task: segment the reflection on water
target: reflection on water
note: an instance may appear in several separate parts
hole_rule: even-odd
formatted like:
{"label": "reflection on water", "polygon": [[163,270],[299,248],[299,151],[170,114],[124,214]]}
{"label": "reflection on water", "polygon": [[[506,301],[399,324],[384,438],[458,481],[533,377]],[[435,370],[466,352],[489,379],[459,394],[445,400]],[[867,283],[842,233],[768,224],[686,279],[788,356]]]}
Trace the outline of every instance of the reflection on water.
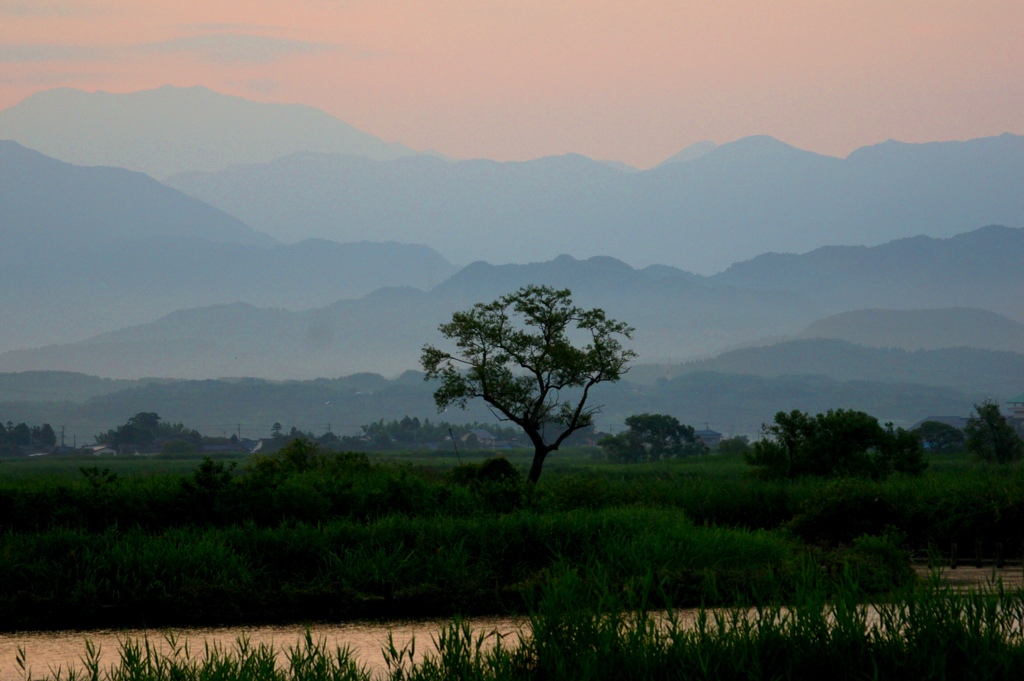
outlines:
{"label": "reflection on water", "polygon": [[[161,652],[170,652],[166,630],[139,630],[110,630],[39,632],[0,634],[0,681],[21,681],[24,677],[15,662],[18,648],[24,649],[26,662],[35,677],[47,675],[51,669],[82,666],[81,659],[85,652],[85,641],[89,640],[99,649],[102,666],[107,667],[119,660],[119,642],[127,638],[138,639],[145,637]],[[430,621],[368,622],[340,624],[316,624],[308,626],[315,640],[325,640],[329,650],[346,646],[352,650],[358,663],[374,672],[385,669],[382,651],[388,644],[388,632],[392,634],[396,647],[401,648],[416,638],[416,660],[435,649],[431,641],[451,619]],[[303,641],[307,627],[303,625],[178,629],[173,631],[178,646],[188,645],[192,651],[201,653],[206,644],[232,649],[239,637],[247,637],[253,647],[266,643],[282,653]],[[506,643],[513,642],[526,620],[521,619],[480,617],[469,619],[474,635],[490,634],[486,644],[491,644],[497,636],[503,637]]]}

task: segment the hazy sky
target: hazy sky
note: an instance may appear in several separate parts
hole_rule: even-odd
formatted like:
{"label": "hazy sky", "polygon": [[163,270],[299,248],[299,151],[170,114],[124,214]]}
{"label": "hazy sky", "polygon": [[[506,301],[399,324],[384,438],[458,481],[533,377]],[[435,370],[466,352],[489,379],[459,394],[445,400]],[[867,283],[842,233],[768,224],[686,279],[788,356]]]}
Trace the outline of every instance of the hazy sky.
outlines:
{"label": "hazy sky", "polygon": [[520,160],[571,151],[648,167],[697,140],[725,142],[750,134],[769,134],[800,147],[834,155],[890,138],[912,141],[963,139],[1007,132],[1024,133],[1024,2],[1020,0],[587,0],[101,0],[0,0],[0,110],[36,91],[60,86],[123,92],[165,85],[197,85],[262,101],[300,102],[319,107],[374,135],[454,156]]}

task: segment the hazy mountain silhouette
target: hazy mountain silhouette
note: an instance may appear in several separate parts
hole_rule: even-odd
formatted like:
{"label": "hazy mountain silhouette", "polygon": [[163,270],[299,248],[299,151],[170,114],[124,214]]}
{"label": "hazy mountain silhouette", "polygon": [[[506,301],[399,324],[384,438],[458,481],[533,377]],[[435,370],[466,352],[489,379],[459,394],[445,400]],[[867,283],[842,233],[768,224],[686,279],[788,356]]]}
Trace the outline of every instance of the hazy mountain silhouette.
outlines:
{"label": "hazy mountain silhouette", "polygon": [[382,141],[320,110],[304,105],[259,103],[197,87],[164,86],[154,90],[118,94],[61,88],[33,94],[18,104],[0,112],[0,138],[11,139],[50,156],[75,164],[117,166],[144,172],[158,178],[189,170],[216,170],[240,163],[257,163],[302,150],[356,154],[383,160],[416,153],[404,145]]}
{"label": "hazy mountain silhouette", "polygon": [[645,172],[621,172],[601,162],[573,155],[522,163],[471,161],[447,163],[425,158],[373,162],[363,158],[302,154],[268,163],[236,167],[214,173],[194,173],[167,178],[168,183],[242,218],[253,227],[286,241],[308,236],[342,239],[387,238],[431,245],[453,261],[525,262],[546,260],[555,252],[582,258],[608,254],[635,265],[661,263],[707,274],[767,252],[804,252],[830,244],[871,245],[920,234],[945,238],[980,224],[1024,225],[1024,204],[1020,200],[1019,178],[1024,176],[1024,137],[1004,135],[971,141],[924,144],[888,143],[862,148],[843,160],[803,151],[769,137],[751,137],[717,147],[686,162],[665,163]]}
{"label": "hazy mountain silhouette", "polygon": [[993,312],[972,308],[944,308],[923,310],[896,310],[874,309],[845,312],[814,322],[797,336],[801,338],[825,338],[840,339],[864,346],[910,350],[967,347],[1024,353],[1024,325]]}
{"label": "hazy mountain silhouette", "polygon": [[712,283],[759,289],[789,290],[826,305],[835,311],[881,307],[898,309],[972,307],[989,310],[1024,322],[1024,267],[1024,229],[990,226],[944,239],[921,236],[894,241],[874,247],[830,246],[801,255],[785,254],[767,254],[734,265],[711,279]]}
{"label": "hazy mountain silhouette", "polygon": [[818,308],[792,294],[706,286],[694,275],[664,267],[636,270],[609,257],[580,261],[564,256],[544,264],[496,266],[475,262],[429,292],[405,288],[385,288],[355,300],[342,300],[325,307],[301,311],[260,308],[245,304],[224,305],[177,311],[154,322],[97,336],[84,342],[0,354],[0,371],[18,371],[43,368],[76,371],[114,378],[252,376],[272,378],[309,378],[365,371],[392,374],[417,366],[422,344],[441,341],[436,326],[450,319],[452,312],[494,298],[529,283],[570,287],[579,306],[597,306],[637,328],[634,346],[646,360],[695,356],[771,333],[795,332],[822,314]]}
{"label": "hazy mountain silhouette", "polygon": [[[1021,229],[985,228],[951,239],[902,240],[876,248],[823,249],[839,259],[819,273],[820,252],[785,259],[767,258],[771,268],[755,270],[762,276],[741,286],[725,277],[744,269],[739,266],[717,277],[706,278],[662,265],[637,270],[613,258],[597,257],[581,261],[565,255],[545,263],[497,266],[477,261],[427,292],[406,288],[384,288],[364,297],[306,310],[265,309],[251,305],[216,306],[179,311],[150,323],[93,338],[85,342],[9,353],[0,356],[0,370],[61,369],[123,379],[150,375],[187,378],[246,375],[273,378],[306,378],[364,371],[393,374],[416,366],[421,345],[439,339],[436,326],[449,319],[452,312],[497,297],[529,282],[571,288],[578,305],[600,307],[637,328],[634,344],[644,362],[679,361],[799,333],[814,321],[842,311],[852,301],[874,307],[910,299],[920,307],[946,308],[950,293],[941,276],[960,276],[959,303],[979,310],[909,314],[923,334],[933,334],[936,344],[968,342],[978,334],[992,339],[986,347],[1014,338],[1014,323],[986,314],[983,309],[1017,307],[1022,275],[1013,245],[1024,233]],[[789,263],[782,273],[796,276],[784,283],[802,283],[789,290],[776,281],[778,263]],[[803,373],[816,373],[814,356],[807,354]],[[979,331],[956,330],[955,325],[976,324]],[[836,379],[864,377],[859,368]],[[918,383],[924,380],[894,370],[893,374]],[[239,274],[238,286],[256,284]],[[834,357],[819,361],[823,367],[839,361]],[[907,243],[923,243],[923,248],[906,249]],[[951,257],[959,264],[937,267]],[[863,332],[870,335],[875,328],[865,322]],[[943,330],[943,318],[955,327]],[[852,255],[857,266],[842,259]],[[807,269],[816,276],[798,276]],[[827,285],[815,277],[826,276]]]}
{"label": "hazy mountain silhouette", "polygon": [[79,340],[124,326],[152,321],[179,308],[242,301],[260,305],[304,309],[363,295],[383,286],[403,284],[427,289],[449,277],[457,269],[428,247],[387,243],[348,243],[311,241],[285,246],[251,229],[236,218],[163,185],[144,174],[117,168],[72,166],[7,141],[0,141],[0,224],[3,228],[4,248],[0,250],[0,315],[5,321],[0,351]]}
{"label": "hazy mountain silhouette", "polygon": [[717,147],[716,143],[709,141],[702,141],[690,145],[664,160],[660,165],[675,163],[683,163],[695,160],[705,155]]}
{"label": "hazy mountain silhouette", "polygon": [[13,242],[37,242],[55,246],[67,246],[121,239],[135,239],[156,236],[199,238],[209,241],[265,246],[277,243],[274,239],[253,230],[237,218],[160,183],[145,174],[119,168],[75,166],[49,157],[11,141],[0,140],[0,220],[8,246]]}
{"label": "hazy mountain silhouette", "polygon": [[1019,393],[1024,379],[1024,354],[962,347],[911,351],[895,348],[869,348],[838,339],[817,338],[788,341],[768,346],[746,348],[723,353],[714,358],[687,363],[672,369],[674,375],[706,371],[753,375],[770,378],[792,375],[818,375],[841,381],[867,381],[951,387],[974,394],[985,394],[1004,397]]}
{"label": "hazy mountain silhouette", "polygon": [[[310,237],[352,240],[388,238],[430,244],[453,261],[469,262],[480,259],[503,262],[543,261],[560,252],[570,252],[592,239],[586,229],[555,228],[555,222],[563,216],[571,220],[572,206],[583,189],[636,174],[575,154],[523,162],[465,161],[452,163],[428,156],[408,157],[385,162],[351,155],[298,153],[263,164],[232,167],[216,173],[184,173],[167,178],[167,184],[235,214],[253,226],[286,241]],[[508,248],[504,257],[493,257]]]}
{"label": "hazy mountain silhouette", "polygon": [[0,286],[6,294],[0,299],[0,313],[8,322],[0,346],[0,351],[75,341],[129,325],[150,322],[179,309],[241,301],[253,304],[299,310],[326,305],[341,298],[356,298],[381,287],[396,284],[428,289],[458,269],[427,247],[392,243],[363,243],[341,244],[319,240],[269,248],[208,242],[196,239],[153,238],[85,246],[74,249],[49,249],[44,266],[14,250],[0,254]]}

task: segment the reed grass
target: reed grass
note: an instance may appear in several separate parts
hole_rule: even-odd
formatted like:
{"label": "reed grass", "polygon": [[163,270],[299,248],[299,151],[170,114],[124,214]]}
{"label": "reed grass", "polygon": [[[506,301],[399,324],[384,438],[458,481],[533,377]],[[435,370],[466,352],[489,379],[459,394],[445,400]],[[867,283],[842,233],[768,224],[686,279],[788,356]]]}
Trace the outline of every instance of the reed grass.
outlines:
{"label": "reed grass", "polygon": [[993,584],[971,593],[953,593],[935,581],[904,590],[891,601],[867,607],[855,582],[847,580],[838,591],[827,588],[816,571],[807,571],[790,601],[775,601],[756,608],[700,609],[691,613],[652,609],[644,596],[608,588],[606,581],[564,564],[554,571],[531,608],[528,627],[514,641],[496,638],[457,619],[441,629],[428,646],[415,641],[405,647],[385,646],[383,670],[368,670],[345,648],[330,649],[311,635],[283,654],[239,640],[233,648],[208,647],[196,652],[173,646],[168,654],[144,641],[123,641],[118,663],[101,670],[94,650],[87,647],[81,667],[35,678],[68,681],[87,679],[119,681],[339,680],[439,681],[443,679],[583,681],[613,679],[702,679],[706,680],[817,679],[853,680],[924,679],[1018,679],[1024,672],[1024,593]]}
{"label": "reed grass", "polygon": [[136,529],[111,528],[102,533],[68,529],[3,535],[0,556],[0,627],[96,626],[113,623],[178,624],[337,618],[379,614],[442,614],[456,611],[493,613],[517,609],[560,560],[576,566],[592,561],[603,566],[610,583],[625,586],[652,571],[678,601],[721,600],[724,590],[749,595],[773,580],[785,580],[804,551],[782,533],[696,525],[674,510],[628,508],[554,513],[519,512],[483,518],[411,518],[395,515],[370,523],[336,521],[314,525],[295,523],[265,529],[257,526],[176,528],[155,534]]}

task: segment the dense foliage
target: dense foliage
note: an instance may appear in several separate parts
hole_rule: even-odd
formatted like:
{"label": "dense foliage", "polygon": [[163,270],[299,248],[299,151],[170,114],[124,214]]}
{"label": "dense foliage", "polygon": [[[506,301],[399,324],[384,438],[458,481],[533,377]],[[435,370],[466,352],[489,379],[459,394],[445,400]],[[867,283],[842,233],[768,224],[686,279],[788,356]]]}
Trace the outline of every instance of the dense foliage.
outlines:
{"label": "dense foliage", "polygon": [[707,453],[707,447],[696,438],[694,427],[682,423],[676,418],[668,415],[643,413],[626,417],[625,422],[627,430],[619,434],[603,438],[599,443],[606,452],[610,460],[621,463],[655,462],[664,459],[703,454]]}
{"label": "dense foliage", "polygon": [[929,420],[924,422],[912,431],[921,441],[924,448],[930,452],[939,453],[947,453],[963,450],[965,443],[965,436],[963,431],[956,427],[939,421]]}
{"label": "dense foliage", "polygon": [[417,464],[374,460],[362,453],[331,453],[302,438],[275,453],[234,460],[205,458],[201,462],[129,457],[62,463],[56,458],[0,462],[0,510],[4,547],[0,554],[0,620],[8,627],[50,627],[275,620],[522,610],[556,564],[602,570],[611,589],[639,583],[650,573],[666,598],[674,604],[755,602],[772,589],[791,590],[806,560],[823,567],[834,578],[849,572],[867,592],[883,593],[906,581],[910,553],[925,557],[933,546],[1003,543],[1010,558],[1024,542],[1024,472],[1016,466],[993,467],[943,455],[925,476],[777,479],[754,476],[739,456],[715,455],[624,466],[590,458],[593,449],[566,453],[536,486],[523,483],[530,452],[500,458],[467,451],[460,466],[427,456]]}
{"label": "dense foliage", "polygon": [[9,420],[6,425],[0,422],[0,456],[14,456],[19,454],[24,450],[36,446],[52,446],[56,444],[57,437],[55,432],[49,423],[45,423],[41,426],[29,426],[24,422],[15,424]]}
{"label": "dense foliage", "polygon": [[986,401],[975,405],[975,411],[965,427],[966,445],[967,450],[986,462],[1005,464],[1019,460],[1024,456],[1024,442],[1000,411],[999,405],[991,401]]}
{"label": "dense foliage", "polygon": [[883,428],[875,418],[861,411],[838,409],[811,416],[798,410],[777,413],[773,424],[764,426],[761,440],[754,444],[753,450],[747,457],[750,464],[758,467],[769,476],[791,478],[806,476],[832,477],[857,476],[883,478],[893,473],[920,474],[927,467],[920,440],[914,435],[890,424]]}

